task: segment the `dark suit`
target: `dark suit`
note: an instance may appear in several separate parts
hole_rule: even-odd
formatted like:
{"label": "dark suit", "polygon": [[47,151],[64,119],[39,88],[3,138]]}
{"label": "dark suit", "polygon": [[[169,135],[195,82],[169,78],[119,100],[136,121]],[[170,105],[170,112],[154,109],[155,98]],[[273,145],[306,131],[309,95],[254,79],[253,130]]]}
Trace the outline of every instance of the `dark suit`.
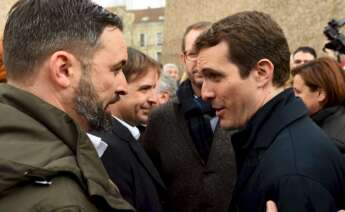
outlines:
{"label": "dark suit", "polygon": [[114,118],[112,122],[113,126],[112,129],[108,131],[96,134],[101,137],[103,141],[107,143],[108,147],[101,158],[111,178],[119,188],[120,192],[127,201],[131,203],[138,212],[162,212],[161,200],[160,197],[164,194],[165,186],[160,177],[157,171],[141,145],[138,141],[134,139],[129,130]]}
{"label": "dark suit", "polygon": [[266,201],[271,200],[277,202],[279,212],[332,212],[345,207],[345,164],[342,156],[335,146],[318,126],[309,118],[307,110],[301,100],[294,96],[293,91],[289,89],[275,97],[267,103],[256,113],[243,130],[233,135],[232,139],[236,153],[239,172],[238,180],[235,189],[230,212],[242,212],[265,211]]}
{"label": "dark suit", "polygon": [[159,171],[163,180],[167,187],[168,191],[168,204],[173,211],[180,212],[222,212],[227,211],[230,203],[236,173],[235,168],[235,164],[229,132],[224,131],[217,127],[216,129],[207,163],[203,161],[195,146],[189,133],[187,123],[181,110],[181,105],[176,98],[175,100],[155,110],[151,114],[150,119],[144,135],[142,139],[143,144]]}

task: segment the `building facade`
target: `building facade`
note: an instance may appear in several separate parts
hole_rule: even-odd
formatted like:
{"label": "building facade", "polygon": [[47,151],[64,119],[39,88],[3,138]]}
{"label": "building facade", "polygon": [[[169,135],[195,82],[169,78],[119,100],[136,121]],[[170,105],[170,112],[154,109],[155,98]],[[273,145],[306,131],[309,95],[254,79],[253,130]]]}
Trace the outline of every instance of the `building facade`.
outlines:
{"label": "building facade", "polygon": [[[250,0],[217,0],[213,1],[203,0],[166,0],[165,15],[165,32],[162,62],[172,62],[180,65],[179,55],[181,51],[181,45],[183,33],[187,26],[198,21],[209,21],[214,22],[224,17],[241,11],[250,10],[255,10],[264,12],[270,14],[280,25],[283,29],[288,40],[291,51],[295,50],[298,46],[307,45],[316,49],[319,55],[323,55],[322,48],[326,40],[323,31],[328,22],[333,18],[339,19],[345,17],[344,9],[345,7],[345,1],[343,0]],[[340,29],[344,34],[345,25]]]}
{"label": "building facade", "polygon": [[107,9],[109,9],[118,15],[123,19],[124,25],[124,32],[127,45],[132,47],[138,49],[148,55],[160,62],[162,53],[164,21],[165,17],[164,12],[165,12],[164,8],[149,8],[141,10],[128,10],[124,7],[112,7]]}

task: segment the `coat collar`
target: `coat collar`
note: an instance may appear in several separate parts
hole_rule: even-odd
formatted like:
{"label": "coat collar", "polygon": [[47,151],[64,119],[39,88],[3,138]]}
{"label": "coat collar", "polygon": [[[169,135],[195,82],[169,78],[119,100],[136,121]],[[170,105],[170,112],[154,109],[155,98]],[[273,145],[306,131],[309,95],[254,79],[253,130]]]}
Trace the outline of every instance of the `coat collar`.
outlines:
{"label": "coat collar", "polygon": [[245,128],[234,134],[232,139],[234,147],[238,150],[245,150],[261,148],[268,148],[279,133],[283,129],[288,125],[300,118],[308,115],[308,112],[301,99],[295,97],[292,89],[291,88],[282,92],[276,96],[257,111],[247,124]]}
{"label": "coat collar", "polygon": [[182,103],[177,99],[179,98],[174,98],[172,102],[170,103],[173,105],[172,108],[174,115],[176,118],[177,125],[184,138],[186,138],[182,141],[185,142],[189,149],[191,149],[195,158],[199,161],[202,166],[208,166],[210,159],[214,157],[213,154],[217,154],[219,153],[214,150],[219,148],[218,147],[218,146],[222,146],[225,142],[231,142],[231,135],[234,131],[229,132],[224,130],[220,128],[219,124],[219,120],[214,131],[214,133],[208,161],[204,161],[197,150],[192,139],[189,131],[187,122],[184,115],[182,108]]}
{"label": "coat collar", "polygon": [[118,137],[127,142],[128,142],[129,146],[137,159],[143,166],[152,178],[160,185],[163,190],[166,190],[166,187],[161,178],[157,170],[148,156],[144,149],[139,142],[139,141],[135,140],[127,128],[117,120],[114,117],[112,120],[113,129],[112,127],[112,132],[118,136]]}
{"label": "coat collar", "polygon": [[301,118],[308,116],[308,112],[302,101],[294,96],[292,89],[287,89],[275,97],[263,106],[252,118],[248,123],[246,127],[234,135],[232,138],[233,145],[236,153],[236,157],[237,169],[239,174],[234,192],[234,197],[239,195],[236,194],[241,191],[243,186],[245,186],[249,178],[255,170],[260,161],[263,154],[271,145],[282,130],[292,123]]}

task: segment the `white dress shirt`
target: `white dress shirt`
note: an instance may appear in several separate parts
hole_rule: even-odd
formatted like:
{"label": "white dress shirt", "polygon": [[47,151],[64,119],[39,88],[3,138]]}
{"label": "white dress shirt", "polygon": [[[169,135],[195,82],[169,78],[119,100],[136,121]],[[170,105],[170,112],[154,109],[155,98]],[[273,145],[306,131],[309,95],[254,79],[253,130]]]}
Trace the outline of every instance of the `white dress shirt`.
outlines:
{"label": "white dress shirt", "polygon": [[130,125],[124,121],[114,116],[113,117],[117,120],[129,130],[131,134],[135,139],[136,140],[138,140],[140,136],[140,132],[138,128],[136,126],[132,126]]}
{"label": "white dress shirt", "polygon": [[101,138],[96,136],[89,133],[86,133],[89,138],[91,142],[95,148],[99,157],[101,157],[103,155],[105,151],[108,146],[108,144],[104,142]]}

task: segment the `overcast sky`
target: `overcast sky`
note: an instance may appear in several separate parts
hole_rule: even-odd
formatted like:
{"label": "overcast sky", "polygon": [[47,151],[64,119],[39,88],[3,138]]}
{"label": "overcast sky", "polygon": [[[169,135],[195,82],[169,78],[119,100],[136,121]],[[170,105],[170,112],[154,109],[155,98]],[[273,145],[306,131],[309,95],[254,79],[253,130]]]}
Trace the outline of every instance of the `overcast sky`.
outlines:
{"label": "overcast sky", "polygon": [[127,9],[143,9],[149,7],[155,8],[156,7],[161,7],[165,6],[165,0],[92,0],[94,1],[102,5],[102,6],[106,6],[123,5],[127,5]]}

